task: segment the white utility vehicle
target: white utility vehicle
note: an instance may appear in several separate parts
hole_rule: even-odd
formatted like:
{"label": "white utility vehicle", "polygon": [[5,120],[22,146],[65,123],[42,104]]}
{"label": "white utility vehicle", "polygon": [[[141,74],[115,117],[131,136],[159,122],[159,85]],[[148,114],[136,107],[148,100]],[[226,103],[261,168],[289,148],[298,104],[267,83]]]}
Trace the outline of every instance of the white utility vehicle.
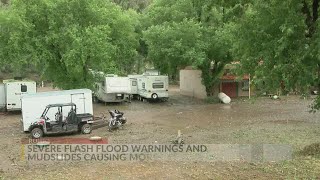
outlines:
{"label": "white utility vehicle", "polygon": [[[22,110],[22,117],[21,121],[22,123],[23,131],[27,132],[31,132],[35,125],[33,124],[45,121],[45,123],[53,124],[57,123],[57,112],[60,115],[62,120],[66,120],[69,115],[69,113],[72,109],[77,114],[88,114],[93,115],[92,96],[92,91],[88,89],[78,89],[76,90],[53,91],[47,92],[42,92],[40,93],[23,95],[21,98]],[[91,122],[92,119],[89,118],[88,122]],[[45,114],[46,117],[41,117]],[[47,110],[45,113],[45,108]]]}

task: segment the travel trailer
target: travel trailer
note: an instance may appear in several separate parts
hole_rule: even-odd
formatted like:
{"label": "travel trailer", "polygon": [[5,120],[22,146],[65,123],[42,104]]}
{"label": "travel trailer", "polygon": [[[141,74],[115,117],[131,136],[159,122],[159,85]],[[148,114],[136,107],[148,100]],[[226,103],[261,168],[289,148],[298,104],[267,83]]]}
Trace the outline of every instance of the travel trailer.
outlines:
{"label": "travel trailer", "polygon": [[107,75],[103,80],[97,83],[96,82],[95,98],[100,101],[107,102],[121,102],[125,101],[130,94],[131,92],[130,82],[128,77],[119,77],[116,75]]}
{"label": "travel trailer", "polygon": [[168,99],[168,87],[169,89],[168,80],[168,76],[163,76],[159,75],[155,76],[149,76],[143,75],[145,76],[138,77],[137,80],[137,85],[138,97],[141,101],[141,99],[154,100],[164,100]]}
{"label": "travel trailer", "polygon": [[[78,89],[76,90],[54,91],[46,92],[42,92],[34,94],[26,94],[21,97],[22,117],[21,121],[22,123],[23,131],[29,131],[32,124],[38,122],[44,111],[50,104],[50,109],[46,112],[46,116],[48,119],[48,121],[53,121],[56,119],[56,115],[60,107],[62,107],[62,114],[61,114],[64,119],[68,116],[68,114],[73,106],[77,108],[73,110],[75,110],[77,114],[89,114],[93,115],[92,96],[92,91],[88,89]],[[73,104],[68,106],[52,106],[58,104]]]}
{"label": "travel trailer", "polygon": [[136,97],[140,100],[146,99],[149,100],[156,100],[161,99],[159,100],[164,100],[168,99],[168,91],[169,83],[168,76],[163,75],[159,75],[159,72],[155,70],[153,71],[149,70],[142,75],[128,75],[130,83],[130,93],[134,98]]}
{"label": "travel trailer", "polygon": [[168,76],[163,75],[159,75],[159,71],[155,70],[149,70],[141,75],[129,75],[126,77],[119,77],[116,75],[104,75],[105,77],[101,81],[96,83],[95,92],[95,99],[100,101],[107,102],[122,102],[132,98],[132,97],[141,100],[145,99],[150,100],[164,100],[168,99],[168,89],[169,85]]}
{"label": "travel trailer", "polygon": [[7,80],[3,80],[3,82],[0,86],[0,109],[3,109],[9,111],[21,110],[21,96],[27,94],[33,94],[37,92],[36,82],[28,80],[18,79],[9,79]]}

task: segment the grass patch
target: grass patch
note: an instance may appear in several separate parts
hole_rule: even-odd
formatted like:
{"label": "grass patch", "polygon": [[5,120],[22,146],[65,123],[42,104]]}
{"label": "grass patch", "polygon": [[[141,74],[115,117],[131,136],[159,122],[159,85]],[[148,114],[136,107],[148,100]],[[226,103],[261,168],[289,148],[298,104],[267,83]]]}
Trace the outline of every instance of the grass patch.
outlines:
{"label": "grass patch", "polygon": [[320,157],[320,143],[314,143],[312,144],[307,146],[300,151],[299,154],[306,156],[309,156]]}
{"label": "grass patch", "polygon": [[284,178],[285,179],[319,179],[320,175],[319,168],[319,160],[313,159],[302,159],[298,158],[290,161],[285,161],[280,163],[264,165],[261,169],[265,172],[273,174],[277,174],[276,175]]}
{"label": "grass patch", "polygon": [[220,101],[217,97],[211,96],[210,96],[206,98],[205,101],[206,103],[211,104],[215,104],[220,103]]}

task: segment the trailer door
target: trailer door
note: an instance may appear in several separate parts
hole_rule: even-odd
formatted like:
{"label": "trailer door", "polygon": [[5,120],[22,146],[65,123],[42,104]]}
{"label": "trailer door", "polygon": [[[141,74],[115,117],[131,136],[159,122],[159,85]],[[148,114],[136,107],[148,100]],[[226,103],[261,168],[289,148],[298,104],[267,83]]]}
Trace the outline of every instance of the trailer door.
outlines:
{"label": "trailer door", "polygon": [[6,83],[6,96],[7,110],[17,110],[21,109],[21,94],[25,94],[27,91],[27,86],[23,84],[17,82],[14,82],[10,83]]}
{"label": "trailer door", "polygon": [[138,94],[138,84],[137,79],[130,79],[129,83],[130,81],[130,89],[131,93],[129,94]]}
{"label": "trailer door", "polygon": [[71,94],[71,102],[75,104],[76,104],[76,110],[77,114],[86,113],[85,100],[84,93],[80,93],[76,94]]}

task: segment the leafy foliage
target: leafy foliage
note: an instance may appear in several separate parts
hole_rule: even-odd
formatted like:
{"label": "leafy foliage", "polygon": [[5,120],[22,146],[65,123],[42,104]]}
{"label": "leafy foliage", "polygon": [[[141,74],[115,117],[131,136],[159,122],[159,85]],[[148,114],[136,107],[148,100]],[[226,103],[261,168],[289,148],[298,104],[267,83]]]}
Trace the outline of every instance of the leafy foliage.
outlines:
{"label": "leafy foliage", "polygon": [[[107,1],[99,0],[90,1],[82,0],[60,0],[56,1],[44,0],[32,0],[28,1],[16,0],[12,4],[0,17],[1,27],[5,27],[6,32],[2,31],[1,35],[1,52],[0,56],[2,62],[14,62],[14,66],[26,63],[36,63],[46,78],[53,81],[56,86],[65,89],[91,87],[94,79],[88,69],[93,69],[110,73],[117,72],[122,73],[131,68],[132,64],[131,60],[136,54],[136,49],[138,42],[134,29],[136,21],[135,13],[122,11],[119,7]],[[5,12],[9,15],[5,17]]]}
{"label": "leafy foliage", "polygon": [[188,65],[192,65],[202,70],[202,74],[203,82],[206,87],[208,95],[212,94],[213,87],[219,80],[218,78],[226,64],[233,60],[230,52],[231,44],[231,35],[228,26],[238,19],[230,14],[239,14],[239,16],[243,13],[240,5],[222,1],[215,2],[211,1],[183,0],[172,1],[166,0],[156,0],[149,8],[147,14],[150,28],[144,32],[144,38],[148,46],[149,53],[148,54],[149,58],[153,60],[155,67],[160,69],[164,73],[168,73],[174,77],[178,70]]}
{"label": "leafy foliage", "polygon": [[[163,73],[168,73],[174,80],[180,69],[190,65],[202,70],[202,78],[208,94],[212,94],[213,86],[219,82],[219,78],[225,65],[233,61],[242,61],[238,69],[240,74],[250,73],[257,87],[266,91],[274,92],[280,89],[285,93],[292,91],[307,92],[310,86],[317,86],[320,90],[320,23],[318,23],[319,0],[290,0],[286,1],[270,0],[243,0],[239,1],[211,0],[114,0],[110,1],[100,0],[87,1],[83,0],[25,0],[3,0],[0,7],[0,65],[13,66],[16,72],[23,72],[24,66],[36,66],[44,77],[54,82],[56,86],[67,89],[85,87],[90,87],[94,79],[88,69],[110,73],[127,74],[135,70],[139,72],[143,66],[150,62]],[[319,96],[313,107],[319,109]]]}
{"label": "leafy foliage", "polygon": [[159,25],[151,27],[145,32],[145,38],[148,45],[149,51],[149,58],[153,60],[154,65],[161,71],[171,74],[175,74],[180,69],[187,65],[192,64],[194,60],[202,61],[205,55],[203,53],[203,45],[201,41],[202,37],[201,31],[202,31],[201,25],[195,22],[185,20],[177,24],[174,22],[170,24],[163,25]]}
{"label": "leafy foliage", "polygon": [[233,54],[239,59],[241,59],[241,72],[250,72],[254,77],[254,81],[259,88],[269,91],[274,91],[281,88],[284,93],[294,90],[304,93],[308,90],[310,86],[318,86],[320,82],[318,75],[320,66],[319,49],[319,28],[315,28],[316,25],[317,11],[319,4],[318,0],[308,1],[295,0],[285,1],[278,1],[274,0],[262,1],[259,0],[250,5],[246,11],[245,16],[242,21],[234,26],[234,49]]}
{"label": "leafy foliage", "polygon": [[152,1],[153,0],[113,0],[113,2],[119,5],[124,9],[126,9],[124,10],[133,9],[140,13],[149,6]]}

